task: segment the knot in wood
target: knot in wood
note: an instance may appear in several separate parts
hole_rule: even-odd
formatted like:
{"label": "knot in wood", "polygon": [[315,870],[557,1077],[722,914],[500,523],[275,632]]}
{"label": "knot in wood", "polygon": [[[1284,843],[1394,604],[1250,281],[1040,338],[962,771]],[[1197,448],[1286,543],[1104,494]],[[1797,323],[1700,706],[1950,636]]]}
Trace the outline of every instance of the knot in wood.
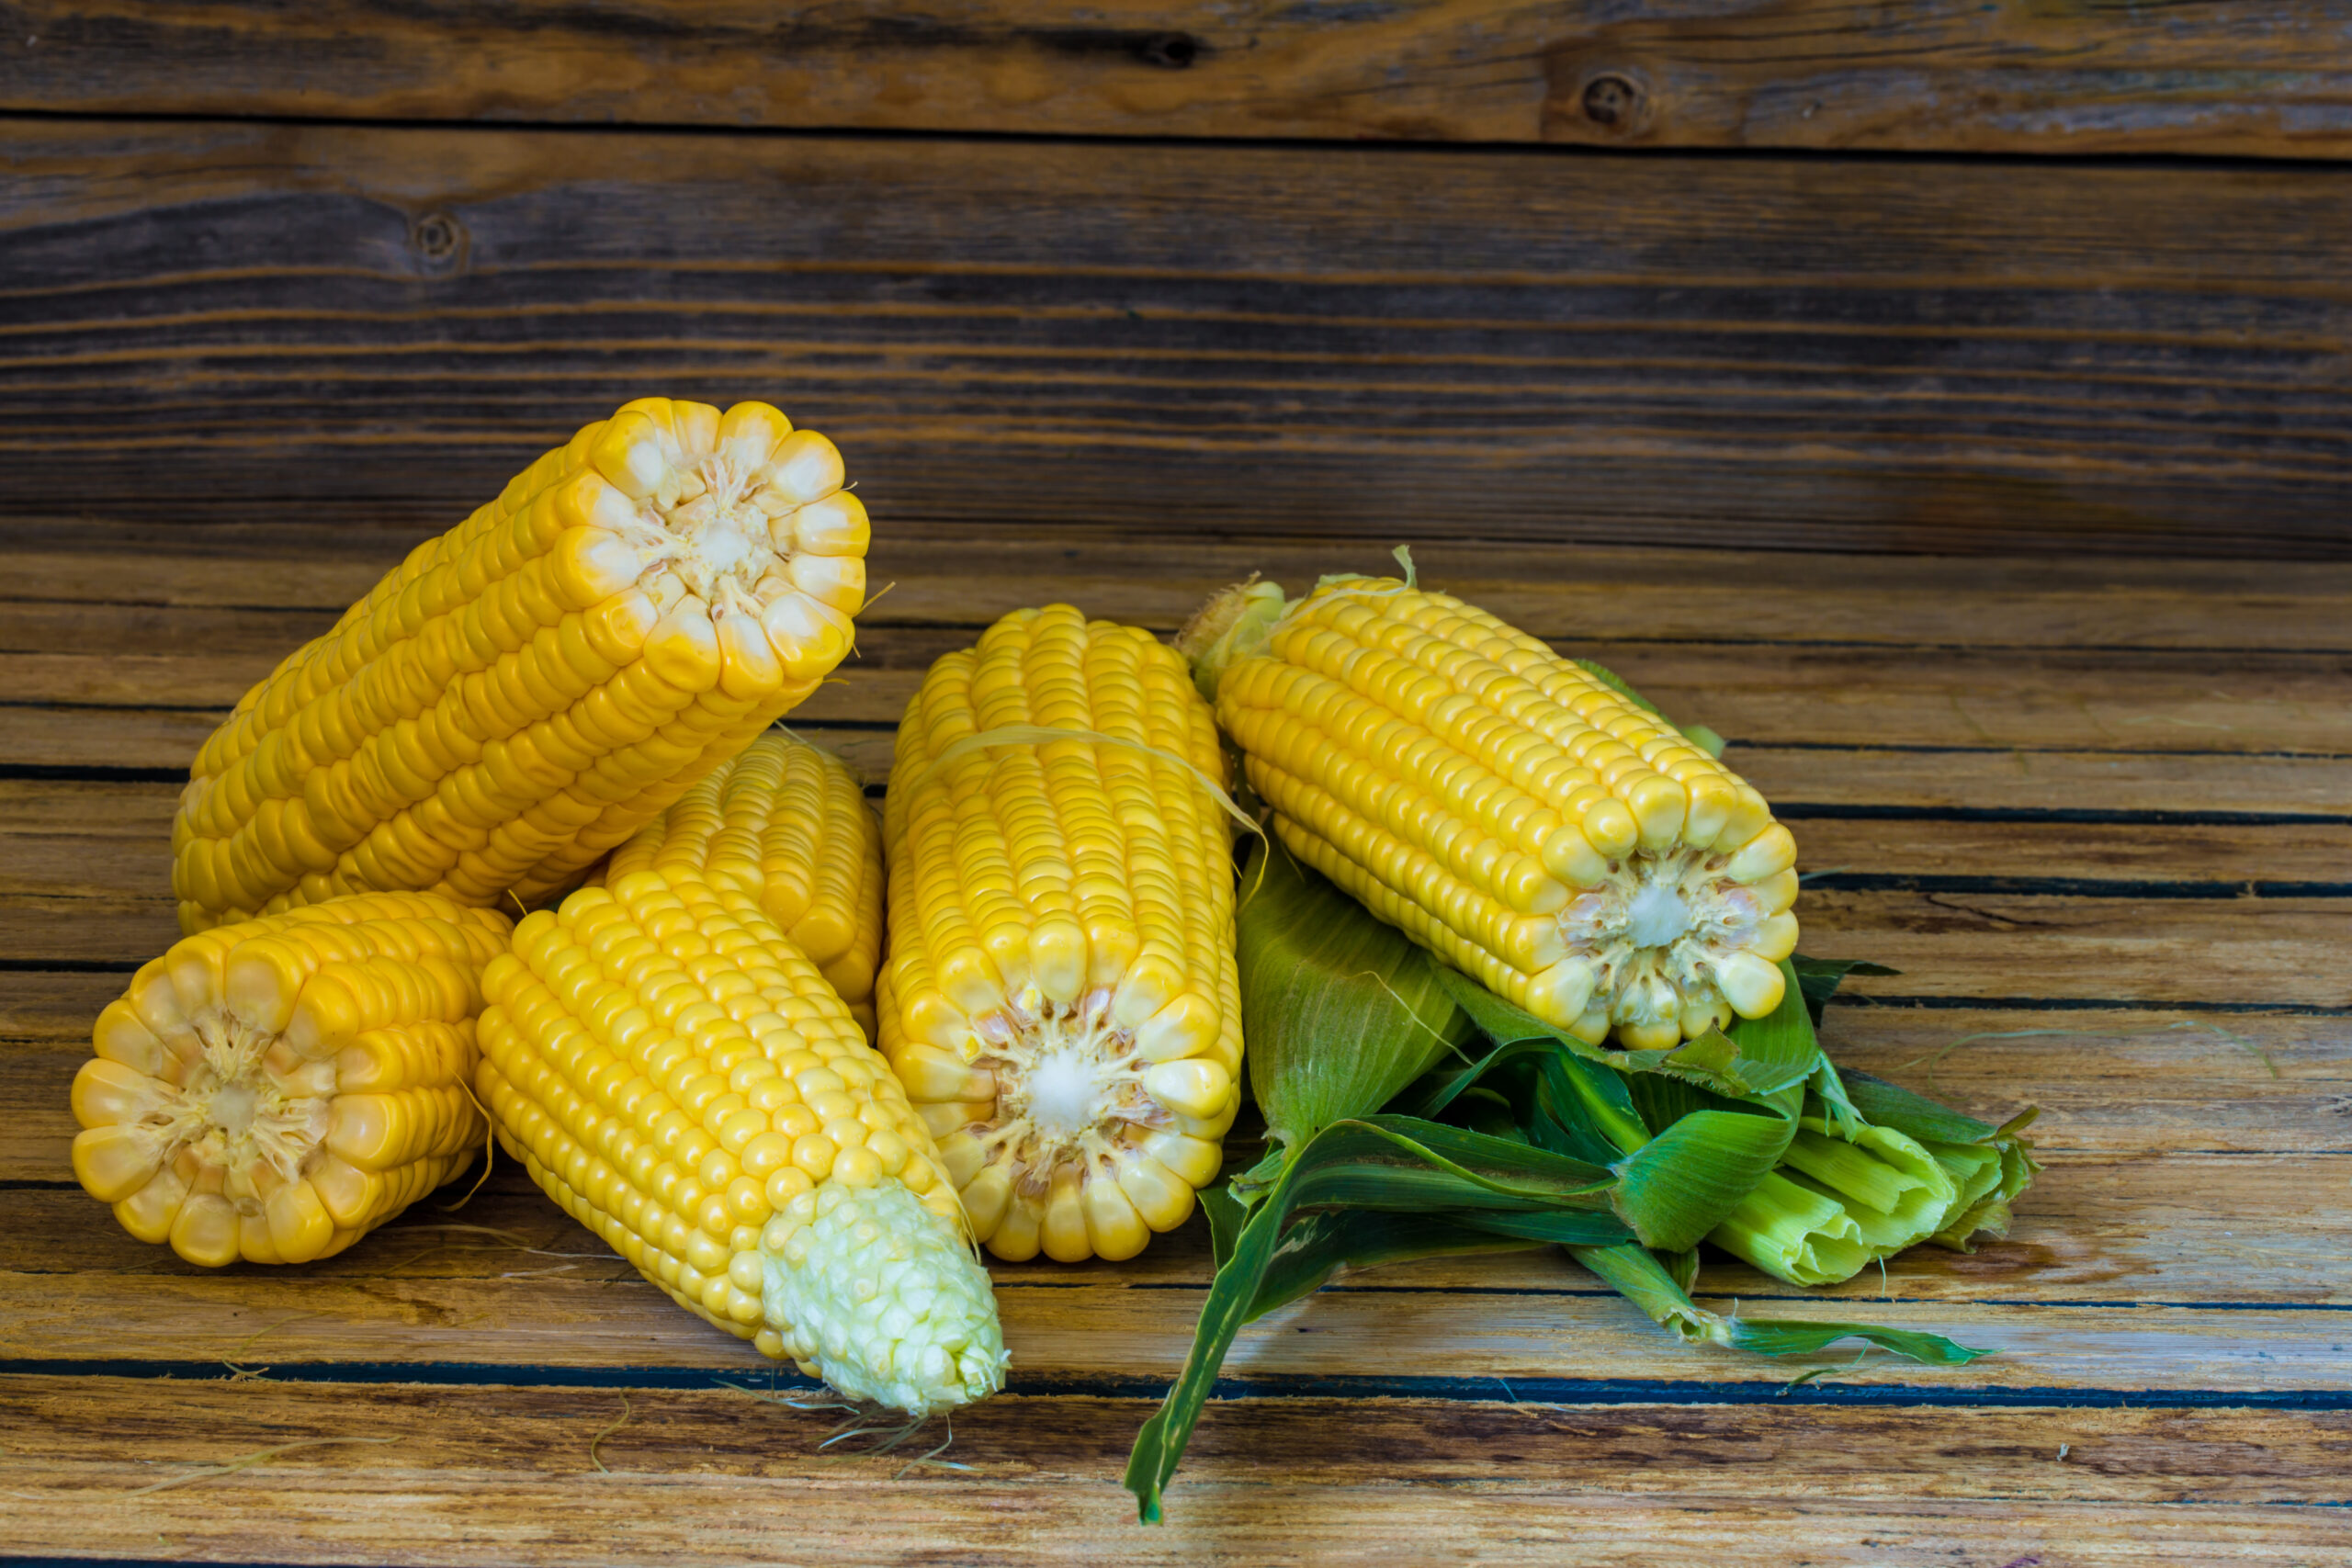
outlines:
{"label": "knot in wood", "polygon": [[1150,36],[1137,46],[1136,56],[1146,63],[1166,69],[1179,70],[1189,68],[1198,59],[1199,44],[1192,37],[1179,32]]}
{"label": "knot in wood", "polygon": [[413,225],[410,237],[413,248],[424,262],[436,267],[447,265],[458,255],[463,243],[464,231],[458,220],[447,213],[436,211],[421,216]]}
{"label": "knot in wood", "polygon": [[1580,101],[1587,118],[1598,125],[1613,128],[1631,122],[1638,107],[1639,90],[1635,84],[1623,75],[1610,73],[1596,77],[1586,85]]}

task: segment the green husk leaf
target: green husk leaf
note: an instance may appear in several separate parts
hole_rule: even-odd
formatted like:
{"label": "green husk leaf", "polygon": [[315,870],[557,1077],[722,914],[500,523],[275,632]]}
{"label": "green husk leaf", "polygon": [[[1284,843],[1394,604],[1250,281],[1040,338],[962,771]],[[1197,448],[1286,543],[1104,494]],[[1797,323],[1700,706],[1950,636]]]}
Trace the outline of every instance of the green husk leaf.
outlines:
{"label": "green husk leaf", "polygon": [[1625,1227],[1611,1215],[1589,1211],[1547,1210],[1520,1213],[1485,1211],[1459,1213],[1458,1218],[1463,1224],[1497,1235],[1569,1247],[1634,1243]]}
{"label": "green husk leaf", "polygon": [[[1285,1226],[1296,1211],[1337,1204],[1396,1211],[1402,1218],[1423,1218],[1444,1208],[1538,1211],[1562,1207],[1587,1209],[1606,1219],[1608,1171],[1503,1139],[1411,1118],[1380,1116],[1335,1122],[1288,1153],[1282,1173],[1236,1233],[1210,1289],[1184,1369],[1160,1407],[1140,1430],[1125,1475],[1144,1523],[1160,1522],[1162,1489],[1171,1478],[1227,1351],[1259,1301],[1283,1239]],[[1352,1245],[1393,1258],[1410,1255],[1393,1249],[1431,1234],[1410,1226],[1339,1226],[1300,1243],[1317,1249],[1285,1266],[1281,1289],[1300,1289],[1326,1257],[1335,1268]]]}
{"label": "green husk leaf", "polygon": [[1893,1083],[1860,1070],[1849,1069],[1845,1073],[1846,1088],[1857,1111],[1871,1124],[1892,1128],[1916,1139],[1959,1144],[1981,1143],[1996,1135],[1996,1129],[1991,1124],[1961,1113]]}
{"label": "green husk leaf", "polygon": [[1842,1203],[1775,1170],[1765,1177],[1706,1237],[1713,1244],[1781,1280],[1805,1287],[1838,1283],[1860,1271],[1872,1259],[1860,1225]]}
{"label": "green husk leaf", "polygon": [[1253,575],[1247,581],[1214,594],[1181,628],[1174,645],[1191,667],[1195,687],[1213,705],[1223,671],[1233,663],[1253,653],[1267,640],[1272,626],[1288,606],[1281,586]]}
{"label": "green husk leaf", "polygon": [[1570,1205],[1606,1211],[1612,1177],[1607,1168],[1520,1143],[1433,1122],[1398,1116],[1378,1115],[1333,1123],[1316,1137],[1323,1156],[1309,1168],[1286,1174],[1293,1206],[1306,1208],[1333,1203],[1406,1210],[1450,1207],[1527,1209]]}
{"label": "green husk leaf", "polygon": [[1608,1167],[1648,1141],[1645,1124],[1631,1113],[1630,1098],[1621,1075],[1564,1051],[1555,1051],[1542,1062],[1533,1089],[1533,1105],[1527,1129],[1532,1141],[1553,1150]]}
{"label": "green husk leaf", "polygon": [[1815,1025],[1803,998],[1799,978],[1787,960],[1780,964],[1784,979],[1784,995],[1775,1010],[1765,1017],[1740,1021],[1730,1032],[1738,1053],[1726,1076],[1747,1093],[1761,1097],[1777,1097],[1829,1067],[1820,1049]]}
{"label": "green husk leaf", "polygon": [[1866,1324],[1727,1317],[1698,1308],[1668,1266],[1637,1245],[1623,1245],[1571,1247],[1572,1256],[1669,1332],[1691,1344],[1711,1344],[1770,1356],[1815,1353],[1844,1338],[1855,1338],[1928,1365],[1963,1365],[1992,1352],[1965,1347],[1944,1337]]}
{"label": "green husk leaf", "polygon": [[[2043,1168],[2032,1154],[2032,1141],[2022,1134],[2038,1114],[2038,1108],[2029,1108],[1997,1129],[1993,1138],[1974,1147],[1994,1149],[1999,1156],[1999,1175],[1988,1191],[1968,1206],[1931,1239],[1938,1246],[1962,1252],[1973,1252],[1974,1237],[1986,1234],[1997,1239],[2007,1236],[2011,1219],[2011,1205]],[[1932,1143],[1927,1145],[1941,1158],[1955,1151],[1952,1145]]]}
{"label": "green husk leaf", "polygon": [[1962,1196],[1948,1222],[1928,1239],[1949,1250],[1972,1251],[1976,1235],[2006,1236],[2011,1217],[2011,1206],[2041,1168],[2024,1133],[2039,1112],[2031,1107],[2000,1127],[1969,1117],[1887,1081],[1856,1070],[1846,1075],[1854,1103],[1867,1121],[1899,1131],[1926,1146],[1962,1189]]}
{"label": "green husk leaf", "polygon": [[1472,1025],[1450,998],[1430,956],[1271,839],[1242,879],[1246,894],[1238,912],[1238,957],[1250,1087],[1273,1141],[1295,1148],[1331,1122],[1375,1111],[1472,1035]]}
{"label": "green husk leaf", "polygon": [[1609,1062],[1611,1053],[1569,1035],[1510,1003],[1453,967],[1440,964],[1435,972],[1439,982],[1454,1003],[1470,1018],[1477,1030],[1499,1046],[1531,1040],[1550,1041],[1592,1061]]}
{"label": "green husk leaf", "polygon": [[[1530,1055],[1583,1069],[1572,1108],[1584,1115],[1555,1114],[1570,1149],[1590,1157],[1593,1146],[1571,1141],[1586,1129],[1628,1151],[1612,1200],[1617,1212],[1645,1245],[1668,1250],[1688,1249],[1722,1222],[1767,1177],[1787,1146],[1808,1080],[1837,1081],[1820,1050],[1794,970],[1783,966],[1787,983],[1781,1006],[1765,1018],[1743,1021],[1731,1036],[1714,1031],[1670,1050],[1611,1052],[1574,1038],[1482,988],[1459,972],[1441,968],[1437,976],[1460,1009],[1498,1045],[1487,1059],[1444,1075],[1414,1103],[1425,1113],[1435,1113],[1491,1068]],[[1632,1076],[1623,1101],[1600,1087],[1600,1066]],[[1667,1087],[1674,1082],[1734,1103],[1720,1105]],[[1637,1145],[1634,1137],[1644,1127],[1654,1136]]]}
{"label": "green husk leaf", "polygon": [[1834,1122],[1842,1137],[1853,1138],[1865,1120],[1851,1100],[1839,1071],[1828,1061],[1825,1052],[1818,1066],[1807,1081],[1807,1105],[1818,1104],[1828,1120]]}
{"label": "green husk leaf", "polygon": [[1618,1167],[1619,1183],[1612,1196],[1613,1206],[1644,1246],[1667,1250],[1689,1248],[1713,1231],[1770,1176],[1795,1131],[1794,1118],[1739,1111],[1706,1110],[1682,1116]]}
{"label": "green husk leaf", "polygon": [[1819,1027],[1826,1003],[1849,975],[1895,976],[1902,972],[1888,966],[1862,960],[1818,960],[1796,953],[1788,962],[1798,979],[1815,1025]]}
{"label": "green husk leaf", "polygon": [[1649,1126],[1634,1106],[1623,1079],[1611,1070],[1565,1048],[1555,1037],[1539,1036],[1499,1044],[1475,1061],[1458,1066],[1443,1063],[1408,1089],[1394,1107],[1401,1113],[1434,1119],[1498,1070],[1526,1063],[1537,1069],[1528,1089],[1539,1098],[1535,1108],[1566,1132],[1579,1145],[1558,1151],[1609,1164],[1649,1140]]}
{"label": "green husk leaf", "polygon": [[1695,1285],[1700,1266],[1700,1256],[1696,1247],[1654,1256],[1679,1288],[1687,1294]]}
{"label": "green husk leaf", "polygon": [[1482,1033],[1501,1047],[1530,1040],[1551,1041],[1578,1057],[1629,1074],[1659,1073],[1698,1084],[1730,1098],[1781,1095],[1825,1065],[1809,1019],[1792,985],[1778,1010],[1763,1019],[1742,1021],[1728,1036],[1716,1031],[1672,1048],[1632,1051],[1611,1050],[1584,1042],[1499,998],[1457,970],[1439,964],[1435,976],[1449,996]]}
{"label": "green husk leaf", "polygon": [[1766,1271],[1797,1285],[1815,1286],[1842,1282],[1870,1264],[1940,1233],[1951,1222],[1960,1201],[1960,1190],[1950,1169],[1922,1144],[1892,1128],[1862,1125],[1851,1139],[1828,1136],[1831,1123],[1817,1118],[1804,1118],[1779,1168],[1735,1208],[1707,1238]]}
{"label": "green husk leaf", "polygon": [[[1478,1216],[1455,1211],[1418,1213],[1368,1211],[1336,1211],[1304,1215],[1283,1235],[1244,1319],[1247,1323],[1319,1289],[1339,1268],[1363,1269],[1431,1257],[1532,1249],[1557,1238],[1550,1235],[1521,1235],[1507,1226],[1550,1218],[1544,1214],[1482,1216],[1494,1224],[1480,1225]],[[1561,1228],[1579,1233],[1617,1229],[1606,1215],[1578,1213],[1564,1217],[1573,1223]]]}
{"label": "green husk leaf", "polygon": [[1249,1217],[1249,1210],[1235,1198],[1229,1181],[1219,1181],[1199,1194],[1199,1205],[1210,1227],[1214,1266],[1221,1269],[1231,1257],[1239,1235]]}

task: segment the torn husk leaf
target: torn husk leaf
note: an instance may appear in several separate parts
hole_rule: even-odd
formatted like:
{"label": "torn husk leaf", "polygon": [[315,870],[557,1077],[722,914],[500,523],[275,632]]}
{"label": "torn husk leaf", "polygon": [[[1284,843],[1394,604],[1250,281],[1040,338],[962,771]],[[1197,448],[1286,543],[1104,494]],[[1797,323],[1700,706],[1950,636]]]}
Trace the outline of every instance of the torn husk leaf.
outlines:
{"label": "torn husk leaf", "polygon": [[1606,1247],[1570,1247],[1571,1256],[1685,1343],[1712,1345],[1770,1356],[1814,1353],[1843,1338],[1859,1338],[1879,1348],[1930,1365],[1963,1365],[1991,1352],[1962,1346],[1946,1337],[1866,1324],[1792,1319],[1746,1319],[1706,1312],[1689,1299],[1688,1287],[1648,1250],[1628,1242]]}
{"label": "torn husk leaf", "polygon": [[1238,971],[1251,1089],[1273,1141],[1295,1148],[1332,1122],[1376,1111],[1475,1032],[1440,982],[1428,953],[1272,841],[1257,851],[1262,869],[1246,869],[1238,921]]}
{"label": "torn husk leaf", "polygon": [[1951,1219],[1929,1238],[1939,1247],[1968,1253],[1976,1235],[2007,1236],[2013,1204],[2042,1168],[2033,1156],[2031,1140],[2023,1134],[2039,1112],[2030,1107],[1998,1127],[1964,1115],[1867,1073],[1849,1071],[1845,1076],[1847,1090],[1858,1111],[1871,1122],[1901,1131],[1925,1145],[1962,1190]]}
{"label": "torn husk leaf", "polygon": [[1249,580],[1218,592],[1202,605],[1181,629],[1173,644],[1193,669],[1194,683],[1205,700],[1214,704],[1219,681],[1226,667],[1255,651],[1265,640],[1288,604],[1279,585],[1252,575]]}
{"label": "torn husk leaf", "polygon": [[[1231,1236],[1206,1298],[1185,1365],[1159,1408],[1142,1427],[1129,1458],[1124,1482],[1136,1496],[1142,1523],[1160,1521],[1162,1490],[1173,1475],[1234,1336],[1261,1311],[1261,1295],[1288,1299],[1306,1293],[1352,1256],[1385,1261],[1419,1255],[1412,1248],[1452,1249],[1428,1222],[1450,1210],[1478,1210],[1477,1219],[1544,1218],[1565,1210],[1555,1229],[1527,1239],[1604,1242],[1626,1237],[1605,1206],[1611,1173],[1601,1168],[1514,1142],[1413,1118],[1379,1116],[1335,1122],[1287,1152],[1276,1178],[1236,1230],[1229,1207],[1211,1224]],[[1290,1224],[1301,1212],[1351,1209],[1386,1213],[1393,1221],[1363,1220],[1297,1230]]]}
{"label": "torn husk leaf", "polygon": [[1873,1262],[1933,1236],[1950,1222],[1959,1203],[1960,1189],[1941,1163],[1920,1143],[1889,1128],[1862,1124],[1850,1141],[1828,1136],[1828,1122],[1811,1117],[1802,1119],[1779,1168],[1739,1203],[1707,1239],[1775,1276],[1803,1287],[1840,1283]]}

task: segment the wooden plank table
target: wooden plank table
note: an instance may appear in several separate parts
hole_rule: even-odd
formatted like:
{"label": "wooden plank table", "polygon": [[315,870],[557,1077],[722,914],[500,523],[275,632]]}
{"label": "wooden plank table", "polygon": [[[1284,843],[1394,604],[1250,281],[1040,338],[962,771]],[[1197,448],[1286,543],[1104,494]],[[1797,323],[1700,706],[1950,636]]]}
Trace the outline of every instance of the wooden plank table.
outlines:
{"label": "wooden plank table", "polygon": [[[381,6],[33,4],[0,51],[0,1557],[447,1564],[1042,1560],[2041,1564],[2352,1560],[2352,207],[2338,6],[1888,7],[1876,32],[1812,0],[1662,8],[1635,27],[1614,6],[1065,9],[938,6],[886,25],[641,0],[589,12],[523,4],[479,22]],[[2003,1244],[1905,1256],[1838,1291],[1804,1293],[1711,1257],[1705,1305],[1897,1323],[2001,1352],[1951,1371],[1839,1353],[1792,1364],[1681,1348],[1555,1252],[1352,1273],[1243,1333],[1155,1532],[1116,1483],[1129,1440],[1183,1358],[1209,1267],[1197,1222],[1125,1265],[996,1265],[1013,1382],[955,1423],[950,1469],[820,1449],[833,1423],[745,1347],[687,1318],[503,1164],[315,1268],[202,1271],[130,1240],[71,1180],[66,1090],[98,1008],[172,937],[168,818],[192,750],[244,688],[401,557],[576,424],[644,391],[771,399],[841,440],[877,526],[860,654],[793,721],[882,781],[897,716],[925,665],[1009,607],[1058,598],[1166,633],[1211,589],[1255,569],[1294,585],[1412,543],[1425,577],[1619,670],[1674,714],[1711,723],[1799,835],[1807,951],[1891,963],[1829,1010],[1831,1054],[1995,1119],[2034,1102],[2047,1169]],[[2164,151],[2165,163],[1794,155],[1854,145],[1923,152]]]}

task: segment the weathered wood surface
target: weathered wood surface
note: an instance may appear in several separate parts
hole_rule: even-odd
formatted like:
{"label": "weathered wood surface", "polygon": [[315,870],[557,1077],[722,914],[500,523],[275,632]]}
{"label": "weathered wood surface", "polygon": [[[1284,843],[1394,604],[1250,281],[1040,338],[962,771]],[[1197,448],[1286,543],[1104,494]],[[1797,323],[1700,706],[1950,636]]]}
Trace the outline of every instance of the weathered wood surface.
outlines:
{"label": "weathered wood surface", "polygon": [[[1549,638],[1672,641],[1740,639],[1891,648],[2123,648],[2341,652],[2352,647],[2352,562],[2305,563],[2286,573],[2268,561],[2147,559],[2105,555],[1942,558],[1850,554],[1826,565],[1815,555],[1730,549],[1698,551],[1462,538],[1433,518],[1425,529],[1391,518],[1361,538],[1304,539],[1263,528],[1242,537],[1170,537],[1165,528],[1034,523],[1016,531],[978,531],[887,516],[868,556],[873,582],[889,595],[868,617],[909,625],[979,626],[975,604],[1007,604],[1051,592],[1099,615],[1167,630],[1180,625],[1212,591],[1254,572],[1297,586],[1333,570],[1393,570],[1390,547],[1407,542],[1428,579]],[[465,507],[401,525],[250,519],[196,527],[40,515],[0,518],[8,574],[0,590],[0,632],[43,603],[337,614],[399,562],[424,529],[453,525]],[[28,651],[30,643],[12,635],[9,651]]]}
{"label": "weathered wood surface", "polygon": [[658,387],[723,401],[761,395],[841,440],[876,517],[1027,531],[1043,523],[1238,538],[1272,534],[1965,552],[2166,552],[2229,557],[2343,558],[2348,306],[2339,285],[2352,220],[2339,167],[1994,166],[1962,161],[1562,157],[1524,151],[1055,142],[17,119],[0,147],[0,510],[169,522],[447,525],[588,413]]}
{"label": "weathered wood surface", "polygon": [[[2352,1549],[2343,1464],[2352,1390],[2352,1007],[2351,567],[2057,558],[2041,563],[1442,543],[1419,550],[1423,571],[1616,667],[1668,705],[1732,733],[1731,759],[1788,809],[1803,847],[1808,950],[1892,960],[1905,974],[1856,982],[1825,1030],[1834,1055],[1994,1118],[2036,1102],[2047,1169],[2007,1239],[1967,1256],[1922,1249],[1833,1292],[1799,1292],[1717,1258],[1700,1292],[1748,1316],[1860,1317],[1950,1334],[2002,1353],[1951,1372],[1838,1351],[1793,1365],[1680,1348],[1556,1252],[1454,1259],[1353,1274],[1242,1334],[1158,1535],[1134,1534],[1115,1477],[1132,1430],[1184,1354],[1208,1269],[1197,1225],[1122,1266],[996,1269],[1019,1393],[957,1420],[954,1472],[819,1453],[831,1416],[750,1401],[769,1370],[749,1348],[685,1317],[504,1167],[458,1213],[455,1189],[317,1268],[204,1272],[121,1235],[70,1181],[64,1092],[96,1009],[172,934],[164,851],[179,769],[227,702],[413,542],[403,528],[256,519],[202,525],[27,518],[0,541],[0,1543],[16,1551],[287,1562],[872,1561],[922,1554],[1199,1560],[1425,1559],[1431,1540],[1492,1562],[2332,1562]],[[1010,605],[1061,597],[1166,630],[1210,587],[1259,567],[1292,581],[1382,558],[1302,537],[1193,542],[1132,525],[1005,532],[937,521],[882,532],[876,581],[896,581],[807,732],[841,746],[880,785],[898,706],[923,662]],[[257,1467],[126,1500],[122,1494],[289,1441],[367,1436],[397,1442],[294,1449]]]}
{"label": "weathered wood surface", "polygon": [[19,0],[0,46],[0,109],[68,112],[652,124],[1178,137],[1571,142],[1607,146],[2042,152],[2153,152],[2340,158],[2352,147],[2351,11],[2331,0],[2258,0],[2117,6],[1917,0],[1860,7],[1822,0],[1741,0],[1626,6],[1590,1],[1464,5],[1446,0],[1344,7],[1269,5],[995,4],[942,0],[880,12],[645,0],[583,10],[549,0],[463,12],[350,0],[290,8],[237,0],[156,7],[110,0]]}
{"label": "weathered wood surface", "polygon": [[[266,1494],[292,1561],[504,1562],[759,1561],[886,1562],[981,1556],[1046,1562],[1187,1563],[1207,1561],[1428,1562],[1438,1540],[1451,1557],[1509,1562],[1618,1562],[1634,1540],[1648,1563],[1973,1563],[2146,1562],[2327,1560],[2344,1549],[2342,1413],[2023,1409],[1984,1412],[1283,1400],[1220,1407],[1188,1452],[1185,1506],[1160,1533],[1114,1535],[1125,1498],[1111,1481],[1129,1438],[1130,1403],[1083,1398],[1005,1398],[959,1419],[952,1457],[968,1471],[901,1470],[897,1454],[828,1460],[811,1452],[832,1421],[723,1390],[339,1388],[298,1383],[180,1386],[92,1380],[63,1390],[37,1385],[0,1393],[0,1433],[24,1444],[7,1497],[29,1548],[76,1551],[133,1511],[150,1552],[220,1557],[247,1550],[239,1494]],[[311,1449],[271,1467],[123,1500],[131,1488],[192,1476],[295,1434],[392,1439]]]}

